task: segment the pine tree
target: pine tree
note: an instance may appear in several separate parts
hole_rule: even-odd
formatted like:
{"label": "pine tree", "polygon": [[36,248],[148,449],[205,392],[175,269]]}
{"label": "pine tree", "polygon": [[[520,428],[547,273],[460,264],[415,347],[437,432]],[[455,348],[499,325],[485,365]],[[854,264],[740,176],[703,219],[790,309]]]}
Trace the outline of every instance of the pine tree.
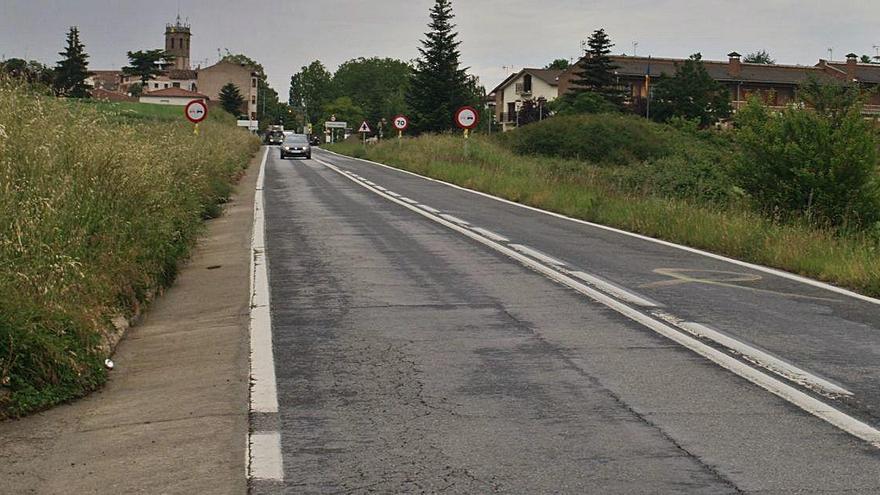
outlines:
{"label": "pine tree", "polygon": [[175,57],[164,50],[160,49],[155,49],[143,51],[127,52],[130,65],[122,68],[125,75],[138,77],[143,88],[148,87],[147,82],[164,73],[167,68],[173,65]]}
{"label": "pine tree", "polygon": [[614,45],[603,29],[599,29],[592,33],[587,43],[588,47],[582,60],[578,65],[578,69],[574,73],[575,78],[572,82],[571,94],[575,96],[582,93],[589,92],[596,93],[618,107],[622,106],[623,100],[623,95],[618,86],[614,71],[619,68],[613,62],[609,56]]}
{"label": "pine tree", "polygon": [[430,31],[422,42],[421,57],[417,60],[406,96],[406,100],[411,110],[412,129],[417,133],[428,132],[442,132],[453,128],[454,112],[461,106],[476,103],[469,84],[466,68],[460,68],[457,34],[454,30],[452,6],[450,0],[437,0],[430,12],[431,21],[429,25]]}
{"label": "pine tree", "polygon": [[235,116],[239,115],[241,111],[241,108],[245,101],[241,93],[236,85],[230,82],[223,86],[219,94],[221,105],[226,111]]}
{"label": "pine tree", "polygon": [[676,73],[672,76],[662,75],[654,86],[654,101],[652,105],[652,119],[663,122],[675,117],[691,120],[698,120],[701,126],[707,126],[731,115],[730,92],[710,75],[702,62],[701,53],[696,53],[681,64],[676,64]]}
{"label": "pine tree", "polygon": [[57,62],[55,69],[54,89],[58,95],[75,98],[89,97],[89,89],[85,81],[91,74],[88,70],[88,56],[84,50],[84,46],[80,41],[78,28],[74,26],[69,29],[67,36],[67,48],[58,54],[64,58]]}

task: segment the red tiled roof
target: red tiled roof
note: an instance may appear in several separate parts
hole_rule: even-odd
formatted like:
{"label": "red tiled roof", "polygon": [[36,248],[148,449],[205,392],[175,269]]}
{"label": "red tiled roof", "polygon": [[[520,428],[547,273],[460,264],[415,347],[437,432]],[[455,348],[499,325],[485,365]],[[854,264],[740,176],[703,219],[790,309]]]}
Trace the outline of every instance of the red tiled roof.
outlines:
{"label": "red tiled roof", "polygon": [[183,97],[209,99],[208,96],[200,93],[179,88],[172,87],[163,89],[146,92],[141,96],[152,97]]}

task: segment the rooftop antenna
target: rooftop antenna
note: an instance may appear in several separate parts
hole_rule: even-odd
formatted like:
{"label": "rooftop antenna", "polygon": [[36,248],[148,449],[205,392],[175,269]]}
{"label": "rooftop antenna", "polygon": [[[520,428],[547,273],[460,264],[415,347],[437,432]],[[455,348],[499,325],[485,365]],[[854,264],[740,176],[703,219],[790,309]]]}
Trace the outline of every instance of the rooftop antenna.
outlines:
{"label": "rooftop antenna", "polygon": [[873,47],[875,51],[875,60],[880,60],[880,45],[873,45]]}
{"label": "rooftop antenna", "polygon": [[829,61],[833,61],[833,47],[829,47],[827,50],[829,54]]}
{"label": "rooftop antenna", "polygon": [[639,44],[639,42],[637,41],[633,41],[632,46],[633,44],[633,57],[637,56],[637,48]]}

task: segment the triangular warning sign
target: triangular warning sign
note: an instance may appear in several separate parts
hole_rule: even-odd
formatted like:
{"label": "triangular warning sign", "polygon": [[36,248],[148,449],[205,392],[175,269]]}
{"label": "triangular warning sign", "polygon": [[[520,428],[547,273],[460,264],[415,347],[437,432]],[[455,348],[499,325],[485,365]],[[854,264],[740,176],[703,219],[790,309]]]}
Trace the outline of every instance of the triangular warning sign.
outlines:
{"label": "triangular warning sign", "polygon": [[364,121],[360,127],[358,132],[361,133],[371,133],[371,129],[366,121]]}

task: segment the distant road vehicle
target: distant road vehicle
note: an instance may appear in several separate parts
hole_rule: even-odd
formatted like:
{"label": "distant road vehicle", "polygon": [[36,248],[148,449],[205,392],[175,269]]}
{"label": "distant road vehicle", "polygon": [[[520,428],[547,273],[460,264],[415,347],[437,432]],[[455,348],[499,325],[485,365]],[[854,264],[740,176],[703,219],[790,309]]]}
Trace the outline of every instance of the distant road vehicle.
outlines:
{"label": "distant road vehicle", "polygon": [[321,144],[321,140],[319,136],[315,135],[312,135],[309,140],[311,146],[318,146]]}
{"label": "distant road vehicle", "polygon": [[286,137],[281,144],[280,157],[281,159],[285,159],[288,157],[303,157],[307,159],[311,159],[311,146],[307,136],[303,134],[293,134]]}

